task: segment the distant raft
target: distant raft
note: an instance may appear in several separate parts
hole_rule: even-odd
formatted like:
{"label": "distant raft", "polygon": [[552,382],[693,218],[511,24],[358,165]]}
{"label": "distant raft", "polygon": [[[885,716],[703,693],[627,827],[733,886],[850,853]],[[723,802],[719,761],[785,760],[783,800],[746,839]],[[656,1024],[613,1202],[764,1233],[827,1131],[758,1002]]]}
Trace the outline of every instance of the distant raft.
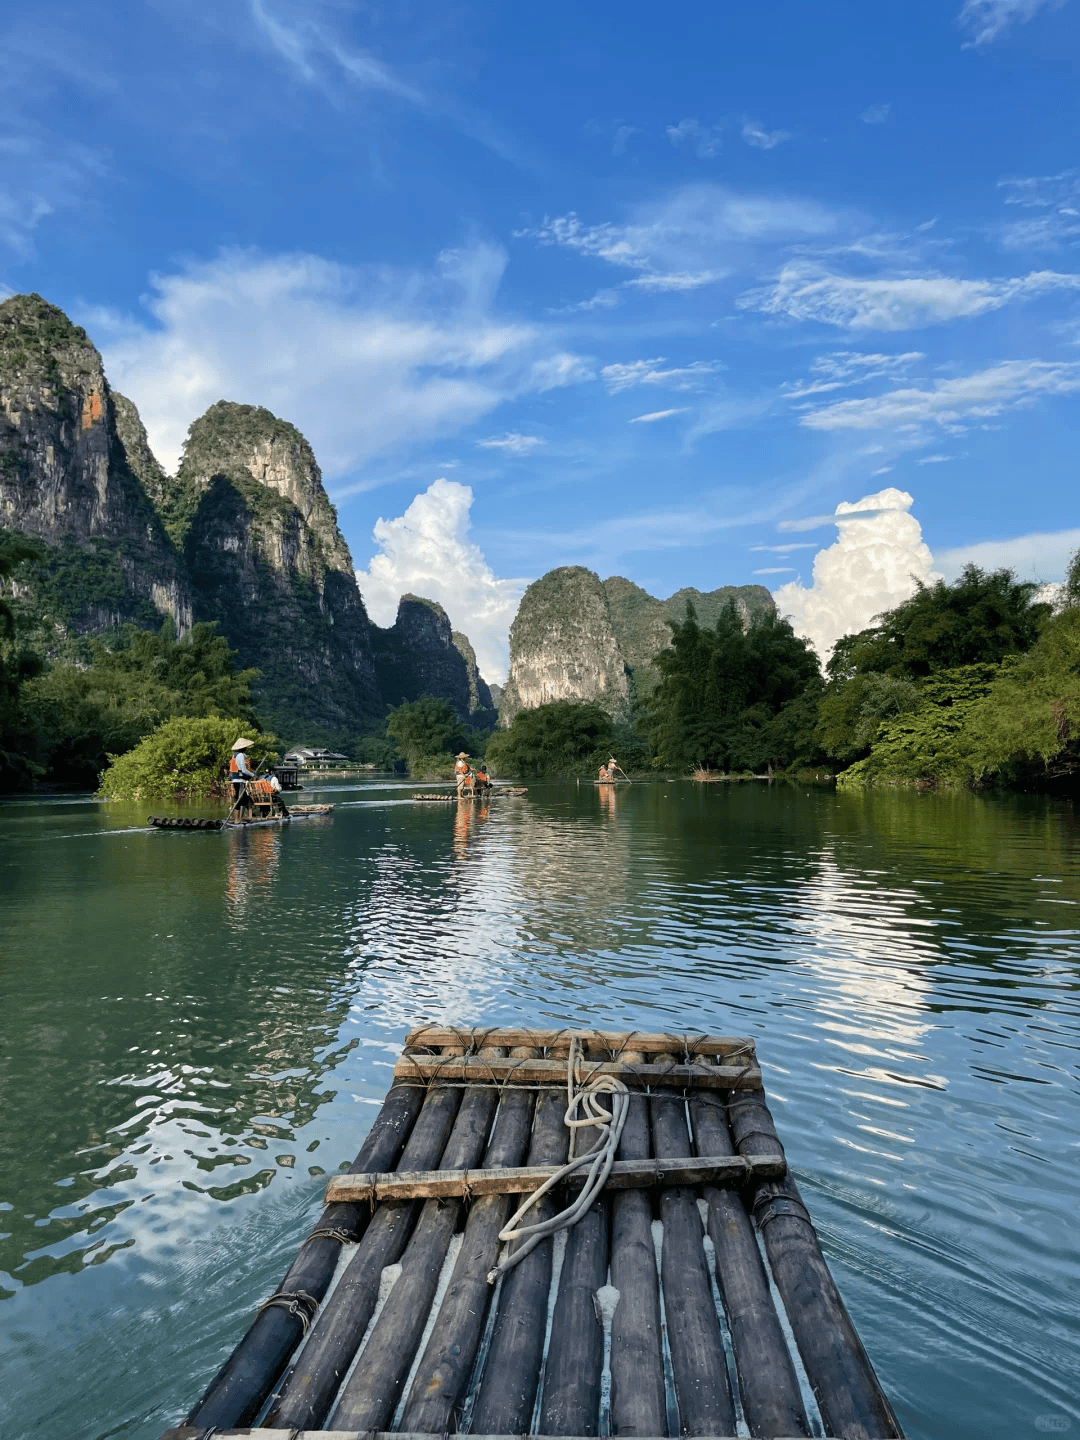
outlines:
{"label": "distant raft", "polygon": [[513,796],[520,796],[527,793],[527,787],[497,787],[482,793],[460,795],[455,792],[442,792],[434,794],[426,794],[414,796],[414,800],[418,802],[435,803],[455,803],[461,800],[466,801],[492,799],[500,797]]}
{"label": "distant raft", "polygon": [[280,824],[295,819],[327,814],[333,811],[334,805],[314,805],[292,806],[286,814],[245,821],[178,816],[162,817],[147,816],[147,824],[158,829],[177,830],[220,831],[226,829],[245,829],[255,825]]}

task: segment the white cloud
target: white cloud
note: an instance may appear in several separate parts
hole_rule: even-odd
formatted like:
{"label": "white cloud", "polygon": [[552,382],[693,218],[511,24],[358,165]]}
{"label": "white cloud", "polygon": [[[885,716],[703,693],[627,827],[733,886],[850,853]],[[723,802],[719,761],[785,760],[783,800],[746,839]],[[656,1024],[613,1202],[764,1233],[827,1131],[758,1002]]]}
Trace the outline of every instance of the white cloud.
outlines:
{"label": "white cloud", "polygon": [[481,448],[501,450],[509,454],[517,455],[530,453],[538,447],[544,445],[545,441],[540,437],[511,432],[501,437],[493,437],[475,442]]}
{"label": "white cloud", "polygon": [[697,119],[688,119],[681,120],[678,125],[667,127],[666,132],[673,144],[680,145],[685,141],[691,143],[697,156],[701,158],[712,158],[719,153],[722,143],[722,130],[721,126],[705,127]]}
{"label": "white cloud", "polygon": [[701,388],[702,383],[715,374],[719,367],[716,362],[693,362],[687,366],[664,369],[657,368],[664,364],[664,357],[625,363],[615,363],[602,367],[600,373],[611,394],[640,385],[651,385],[678,390],[692,390]]}
{"label": "white cloud", "polygon": [[57,211],[79,207],[86,203],[108,169],[105,151],[25,127],[21,132],[0,136],[0,160],[5,178],[0,190],[0,246],[6,247],[18,259],[28,258],[34,252],[34,235],[40,224]]}
{"label": "white cloud", "polygon": [[916,464],[921,465],[949,463],[956,457],[950,455],[942,454],[933,454],[916,458]]}
{"label": "white cloud", "polygon": [[[754,545],[749,548],[754,552],[769,552],[787,555],[797,550],[818,548],[814,542],[792,542],[787,544],[777,545]],[[832,523],[833,516],[829,516],[827,522]]]}
{"label": "white cloud", "polygon": [[468,487],[441,477],[414,499],[400,518],[377,521],[372,534],[380,549],[372,558],[366,571],[357,569],[356,577],[371,619],[383,627],[393,624],[401,594],[412,593],[437,601],[446,610],[454,629],[466,633],[476,652],[480,671],[489,682],[502,683],[507,673],[509,630],[528,579],[498,579],[477,544],[468,538],[473,491]]}
{"label": "white cloud", "polygon": [[1056,249],[1080,235],[1080,176],[1072,169],[1051,176],[1009,177],[999,181],[999,187],[1006,192],[1005,204],[1040,213],[1006,225],[1001,236],[1006,249]]}
{"label": "white cloud", "polygon": [[760,122],[745,117],[742,125],[741,134],[745,143],[755,148],[770,150],[792,138],[791,133],[783,130],[767,131]]}
{"label": "white cloud", "polygon": [[537,226],[515,232],[516,238],[530,238],[542,245],[562,247],[638,274],[628,283],[638,288],[686,288],[684,277],[703,284],[721,278],[732,266],[760,247],[834,235],[841,223],[838,216],[815,202],[773,195],[743,194],[711,183],[686,185],[661,200],[638,206],[628,222],[586,225],[574,211],[559,217],[547,217]]}
{"label": "white cloud", "polygon": [[680,414],[687,413],[688,407],[679,407],[648,413],[634,417],[627,423],[651,423]]}
{"label": "white cloud", "polygon": [[920,523],[909,513],[914,498],[908,493],[890,487],[853,503],[841,502],[832,518],[839,528],[839,539],[815,555],[811,587],[792,580],[773,592],[779,611],[790,617],[797,634],[809,638],[824,663],[839,637],[866,628],[877,614],[896,605],[914,593],[916,582],[930,583],[936,579],[931,552],[922,539]]}
{"label": "white cloud", "polygon": [[813,379],[799,384],[785,393],[793,399],[853,386],[881,377],[897,378],[906,374],[918,362],[926,358],[922,352],[907,352],[897,355],[844,351],[819,356],[810,366]]}
{"label": "white cloud", "polygon": [[622,288],[639,290],[648,293],[668,293],[696,289],[722,278],[720,274],[711,271],[694,272],[681,272],[641,275],[625,282]]}
{"label": "white cloud", "polygon": [[872,105],[862,112],[860,118],[863,123],[870,125],[879,125],[885,123],[891,113],[892,105],[888,103]]}
{"label": "white cloud", "polygon": [[939,276],[870,279],[837,275],[808,262],[792,262],[783,268],[775,285],[748,293],[739,299],[739,307],[855,330],[896,331],[947,323],[954,320],[974,317],[999,309],[1014,299],[1028,298],[1056,290],[1080,288],[1080,275],[1043,271],[1012,279],[968,280]]}
{"label": "white cloud", "polygon": [[169,275],[154,276],[148,305],[153,324],[103,311],[83,311],[79,316],[99,341],[111,380],[138,405],[155,451],[168,467],[176,463],[189,423],[219,398],[263,405],[296,424],[307,435],[329,477],[340,476],[387,449],[458,432],[510,397],[591,376],[589,365],[556,349],[539,326],[497,316],[493,303],[506,258],[496,247],[482,246],[443,254],[432,272],[400,272],[386,267],[350,268],[310,255],[265,256],[251,251],[232,251]]}
{"label": "white cloud", "polygon": [[932,389],[900,388],[877,397],[837,401],[801,415],[800,424],[819,430],[866,430],[895,428],[913,433],[929,423],[954,432],[963,431],[971,421],[993,417],[1011,408],[1032,403],[1040,396],[1080,392],[1080,362],[1009,361],[971,375],[936,382]]}
{"label": "white cloud", "polygon": [[935,553],[934,562],[948,580],[954,580],[967,564],[974,564],[985,570],[1005,568],[1014,570],[1018,579],[1041,583],[1058,581],[1064,578],[1069,560],[1080,548],[1080,527],[1053,532],[1032,533],[1007,539],[987,541],[945,549]]}
{"label": "white cloud", "polygon": [[795,573],[795,567],[768,567],[755,569],[752,573],[756,575],[767,575],[791,573]]}
{"label": "white cloud", "polygon": [[958,16],[958,23],[972,31],[971,46],[985,45],[995,40],[1014,22],[1028,23],[1041,9],[1058,9],[1066,0],[966,0]]}

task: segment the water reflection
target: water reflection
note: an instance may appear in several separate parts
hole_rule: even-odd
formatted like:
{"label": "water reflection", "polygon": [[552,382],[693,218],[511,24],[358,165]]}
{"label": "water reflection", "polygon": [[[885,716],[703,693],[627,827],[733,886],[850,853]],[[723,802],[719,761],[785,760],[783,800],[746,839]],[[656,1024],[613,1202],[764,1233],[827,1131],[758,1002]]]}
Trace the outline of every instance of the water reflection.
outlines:
{"label": "water reflection", "polygon": [[1080,1146],[1075,1066],[1080,1052],[1080,863],[1075,809],[1062,803],[668,785],[531,787],[527,797],[456,806],[414,805],[383,784],[325,821],[221,835],[145,834],[123,813],[84,804],[0,807],[0,876],[6,937],[0,960],[0,1270],[8,1384],[0,1395],[4,1439],[70,1433],[71,1415],[91,1415],[90,1433],[156,1437],[212,1372],[255,1303],[270,1291],[316,1209],[325,1174],[353,1157],[407,1026],[421,1020],[698,1028],[756,1035],[780,1125],[860,1330],[913,1439],[978,1440],[1051,1411],[1080,1419],[1071,1390],[1076,1337],[1075,1155]]}

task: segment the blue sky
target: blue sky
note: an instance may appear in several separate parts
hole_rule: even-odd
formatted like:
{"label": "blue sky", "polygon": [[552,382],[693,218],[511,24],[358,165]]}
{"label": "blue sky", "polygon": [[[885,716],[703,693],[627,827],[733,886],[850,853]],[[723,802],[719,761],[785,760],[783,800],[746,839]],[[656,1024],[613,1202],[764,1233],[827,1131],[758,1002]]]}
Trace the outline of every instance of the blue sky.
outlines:
{"label": "blue sky", "polygon": [[[112,382],[137,402],[164,463],[173,464],[188,423],[219,397],[264,404],[300,426],[313,442],[358,567],[390,589],[441,565],[445,596],[477,592],[456,623],[498,629],[521,580],[568,562],[628,575],[660,595],[686,584],[810,582],[815,553],[835,540],[834,507],[890,488],[908,493],[938,569],[950,574],[969,552],[1053,580],[1080,539],[1074,468],[1080,412],[1080,194],[1076,94],[1080,33],[1078,0],[909,0],[903,5],[768,0],[752,5],[521,4],[243,0],[62,5],[46,1],[7,15],[0,69],[0,287],[38,291],[81,320],[104,353]],[[397,520],[442,477],[423,516],[376,544],[374,522]]]}

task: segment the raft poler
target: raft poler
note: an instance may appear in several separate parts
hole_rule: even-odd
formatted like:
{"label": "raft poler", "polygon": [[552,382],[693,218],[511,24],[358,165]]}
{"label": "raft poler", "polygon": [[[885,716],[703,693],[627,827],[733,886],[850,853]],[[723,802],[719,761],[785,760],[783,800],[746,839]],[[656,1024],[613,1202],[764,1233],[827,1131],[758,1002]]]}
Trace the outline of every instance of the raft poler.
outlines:
{"label": "raft poler", "polygon": [[466,786],[473,776],[468,763],[469,757],[468,752],[461,751],[455,758],[454,775],[456,782],[458,796],[462,795]]}
{"label": "raft poler", "polygon": [[232,752],[229,764],[229,777],[233,790],[234,808],[251,810],[252,802],[246,791],[247,782],[256,778],[255,773],[249,766],[247,752],[254,742],[240,736],[232,747]]}

